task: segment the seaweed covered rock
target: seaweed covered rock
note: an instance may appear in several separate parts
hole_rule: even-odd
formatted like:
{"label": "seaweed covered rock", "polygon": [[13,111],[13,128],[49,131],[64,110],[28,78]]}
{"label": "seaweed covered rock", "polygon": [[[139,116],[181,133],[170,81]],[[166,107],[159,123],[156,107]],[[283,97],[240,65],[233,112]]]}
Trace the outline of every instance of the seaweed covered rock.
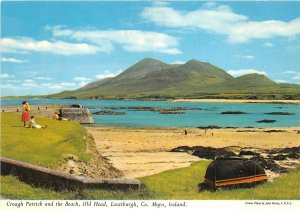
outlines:
{"label": "seaweed covered rock", "polygon": [[198,146],[196,147],[192,147],[193,151],[195,151],[191,154],[200,158],[210,159],[214,159],[215,157],[219,157],[221,156],[226,157],[233,156],[236,154],[234,153],[226,150],[222,148],[218,148],[206,147]]}
{"label": "seaweed covered rock", "polygon": [[256,156],[257,157],[253,157],[249,159],[257,162],[261,164],[263,168],[274,172],[281,173],[287,173],[288,171],[287,169],[282,167],[277,164],[276,164],[274,160],[268,159],[262,157]]}

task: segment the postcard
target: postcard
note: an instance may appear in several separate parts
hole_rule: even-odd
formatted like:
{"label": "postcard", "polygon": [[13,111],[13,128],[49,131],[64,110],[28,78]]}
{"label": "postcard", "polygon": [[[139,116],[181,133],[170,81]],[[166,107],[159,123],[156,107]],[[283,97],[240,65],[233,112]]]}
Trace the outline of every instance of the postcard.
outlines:
{"label": "postcard", "polygon": [[299,209],[300,137],[300,1],[163,1],[8,1],[1,1],[1,208],[6,210],[19,209],[198,209],[204,208],[241,209]]}

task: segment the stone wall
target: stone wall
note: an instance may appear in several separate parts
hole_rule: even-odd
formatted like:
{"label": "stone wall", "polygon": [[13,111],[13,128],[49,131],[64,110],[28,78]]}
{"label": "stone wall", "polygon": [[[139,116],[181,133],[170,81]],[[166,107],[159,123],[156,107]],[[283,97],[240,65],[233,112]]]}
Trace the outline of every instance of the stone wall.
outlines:
{"label": "stone wall", "polygon": [[1,175],[12,175],[18,177],[20,180],[35,186],[48,188],[56,190],[62,190],[69,189],[67,190],[82,189],[110,189],[119,190],[140,189],[140,181],[135,179],[124,179],[120,178],[114,179],[95,179],[82,177],[69,174],[59,171],[23,162],[10,159],[9,158],[1,157]]}
{"label": "stone wall", "polygon": [[[93,124],[94,122],[93,118],[88,108],[85,108],[81,106],[77,107],[72,107],[72,105],[50,105],[44,104],[42,105],[30,105],[31,108],[30,113],[31,115],[42,116],[52,118],[54,113],[57,112],[61,114],[61,117],[69,119],[75,121],[79,122],[82,124]],[[20,106],[3,106],[0,108],[2,113],[3,112],[17,112],[22,113],[22,105],[18,105]]]}

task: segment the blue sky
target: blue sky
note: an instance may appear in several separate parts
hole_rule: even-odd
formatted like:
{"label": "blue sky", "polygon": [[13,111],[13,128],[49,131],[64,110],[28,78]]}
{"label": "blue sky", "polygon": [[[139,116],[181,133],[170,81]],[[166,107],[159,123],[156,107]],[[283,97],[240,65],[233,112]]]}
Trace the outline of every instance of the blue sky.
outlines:
{"label": "blue sky", "polygon": [[25,2],[3,1],[1,5],[1,96],[11,95],[46,94],[75,89],[95,80],[117,75],[133,64],[146,57],[156,58],[167,63],[183,63],[191,59],[208,62],[225,70],[236,77],[248,73],[263,73],[276,82],[300,83],[300,2],[268,2],[218,1],[212,2],[194,1],[156,2],[141,1],[55,2]]}

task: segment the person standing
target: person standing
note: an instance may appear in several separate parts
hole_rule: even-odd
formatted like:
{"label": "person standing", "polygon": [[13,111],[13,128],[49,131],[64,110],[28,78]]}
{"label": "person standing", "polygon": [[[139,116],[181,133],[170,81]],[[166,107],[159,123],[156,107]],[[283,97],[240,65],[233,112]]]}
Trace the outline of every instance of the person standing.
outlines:
{"label": "person standing", "polygon": [[22,104],[22,108],[23,110],[21,120],[24,124],[24,127],[29,127],[25,125],[27,124],[26,123],[30,121],[30,116],[29,112],[30,110],[30,106],[28,102],[27,101],[23,101]]}
{"label": "person standing", "polygon": [[187,130],[187,126],[185,126],[185,131],[184,132],[186,136],[188,132]]}

